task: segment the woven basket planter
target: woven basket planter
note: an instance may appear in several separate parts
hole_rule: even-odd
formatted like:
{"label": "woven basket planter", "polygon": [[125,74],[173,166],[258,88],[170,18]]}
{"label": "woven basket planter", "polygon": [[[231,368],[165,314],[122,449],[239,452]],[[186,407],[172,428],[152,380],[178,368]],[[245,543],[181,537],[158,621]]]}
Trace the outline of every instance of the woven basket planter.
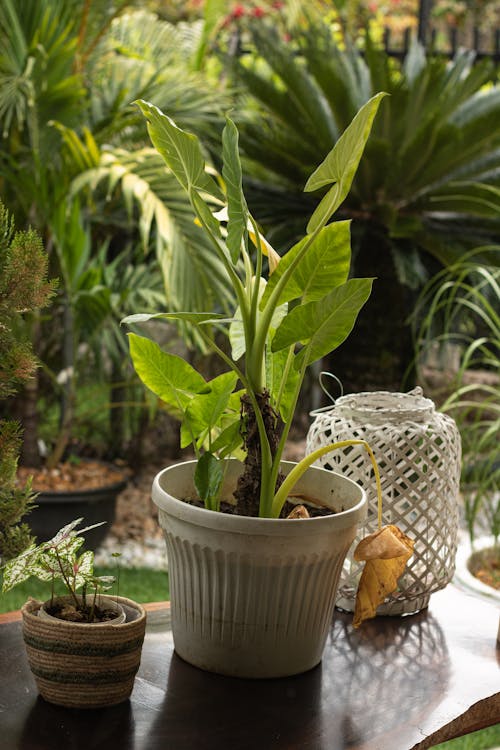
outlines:
{"label": "woven basket planter", "polygon": [[[414,553],[398,583],[398,588],[377,610],[379,614],[393,615],[414,613],[427,606],[432,593],[445,587],[454,575],[458,527],[458,502],[461,449],[460,436],[454,420],[436,411],[432,401],[423,397],[420,388],[408,393],[371,392],[342,396],[330,409],[318,411],[308,433],[306,447],[307,454],[325,444],[346,439],[363,439],[370,444],[380,469],[382,485],[384,523],[396,524],[415,541]],[[377,529],[377,495],[371,464],[362,446],[354,446],[325,455],[317,464],[341,473],[362,484],[368,497],[368,519],[360,529],[356,541]],[[363,565],[353,560],[354,544],[344,563],[336,605],[348,611],[354,611],[355,596]]]}
{"label": "woven basket planter", "polygon": [[146,623],[146,613],[142,606],[124,597],[113,597],[126,611],[127,621],[119,625],[70,623],[62,620],[50,621],[37,617],[41,602],[30,600],[22,607],[23,633],[29,664],[36,681],[39,692],[48,702],[69,707],[92,708],[113,705],[128,699],[132,690],[135,676],[139,667]]}

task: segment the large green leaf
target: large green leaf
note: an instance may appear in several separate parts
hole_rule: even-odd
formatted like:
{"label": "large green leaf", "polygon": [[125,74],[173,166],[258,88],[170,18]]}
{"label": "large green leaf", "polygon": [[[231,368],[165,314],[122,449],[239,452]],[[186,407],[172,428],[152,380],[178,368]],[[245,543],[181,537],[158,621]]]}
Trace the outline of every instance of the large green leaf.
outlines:
{"label": "large green leaf", "polygon": [[209,510],[219,510],[219,495],[224,476],[223,465],[213,454],[206,452],[199,459],[196,466],[194,477],[194,483],[200,498]]}
{"label": "large green leaf", "polygon": [[218,423],[229,402],[230,397],[235,387],[237,380],[237,375],[233,372],[228,372],[216,377],[206,384],[211,389],[206,393],[202,393],[193,397],[186,408],[181,430],[181,447],[185,447],[191,443],[193,438],[209,433]]}
{"label": "large green leaf", "polygon": [[199,324],[226,319],[222,314],[210,313],[184,312],[165,312],[163,313],[137,313],[129,315],[122,320],[122,323],[129,325],[147,322],[154,319],[177,320],[181,320],[195,324]]}
{"label": "large green leaf", "polygon": [[358,112],[354,118],[325,159],[313,173],[307,182],[304,190],[310,192],[331,184],[333,185],[321,201],[308,223],[307,231],[312,232],[322,224],[326,223],[348,194],[365,146],[371,131],[372,124],[381,100],[386,94],[382,92],[372,97]]}
{"label": "large green leaf", "polygon": [[[229,329],[229,339],[231,346],[231,354],[234,361],[240,359],[246,352],[246,342],[245,333],[240,308],[238,307],[235,312],[234,316]],[[272,317],[270,327],[271,331],[276,330],[288,311],[288,307],[286,303],[277,306]],[[258,295],[260,301],[263,297],[267,286],[266,280],[262,276],[259,280],[259,290]],[[260,314],[257,310],[257,326],[260,319]]]}
{"label": "large green leaf", "polygon": [[[350,221],[332,223],[323,228],[296,267],[279,299],[280,304],[301,297],[303,302],[318,300],[334,287],[347,281],[351,261],[350,238]],[[300,254],[304,246],[310,239],[306,236],[283,256],[275,271],[271,274],[261,303],[261,307],[265,305],[267,299],[281,277]]]}
{"label": "large green leaf", "polygon": [[238,132],[234,123],[228,117],[223,133],[222,141],[223,145],[223,168],[222,173],[226,186],[228,206],[228,219],[226,243],[231,255],[232,261],[236,262],[240,254],[242,240],[247,232],[248,210],[242,188],[242,171],[238,148]]}
{"label": "large green leaf", "polygon": [[266,385],[271,395],[271,399],[273,406],[277,406],[280,414],[284,422],[288,422],[293,416],[292,411],[295,389],[298,383],[299,373],[293,365],[287,370],[289,354],[289,349],[286,348],[276,352],[273,352],[268,349],[266,353]]}
{"label": "large green leaf", "polygon": [[181,415],[189,403],[195,395],[209,390],[209,386],[201,375],[182,358],[163,351],[154,341],[129,332],[129,341],[130,353],[135,370],[143,383],[169,407],[171,412],[176,415]]}
{"label": "large green leaf", "polygon": [[323,299],[296,307],[286,317],[278,329],[272,343],[272,350],[277,351],[292,345],[299,340],[305,347],[296,357],[295,366],[299,367],[302,363],[303,357],[307,355],[307,365],[333,351],[346,339],[353,327],[360,310],[370,295],[373,279],[352,279],[337,287]]}
{"label": "large green leaf", "polygon": [[166,115],[155,106],[143,100],[137,100],[137,104],[148,122],[148,130],[152,142],[180,183],[189,194],[192,189],[206,193],[223,201],[224,196],[214,180],[206,171],[206,167],[198,138],[194,135],[186,132],[181,129]]}

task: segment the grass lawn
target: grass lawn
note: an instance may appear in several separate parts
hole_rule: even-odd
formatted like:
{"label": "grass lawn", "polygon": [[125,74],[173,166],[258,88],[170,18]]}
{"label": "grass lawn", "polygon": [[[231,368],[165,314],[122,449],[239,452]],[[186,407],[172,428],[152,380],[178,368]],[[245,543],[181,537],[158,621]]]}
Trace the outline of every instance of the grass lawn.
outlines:
{"label": "grass lawn", "polygon": [[[158,571],[144,568],[133,569],[119,568],[119,585],[117,591],[116,584],[109,593],[122,595],[141,603],[169,600],[168,574],[164,571]],[[0,593],[0,613],[19,609],[30,596],[43,601],[50,597],[50,585],[31,578],[4,594]],[[102,568],[96,567],[94,572],[98,575],[117,575],[116,568]],[[57,590],[62,593],[60,586]]]}
{"label": "grass lawn", "polygon": [[435,746],[433,750],[491,750],[500,746],[500,724],[484,729]]}

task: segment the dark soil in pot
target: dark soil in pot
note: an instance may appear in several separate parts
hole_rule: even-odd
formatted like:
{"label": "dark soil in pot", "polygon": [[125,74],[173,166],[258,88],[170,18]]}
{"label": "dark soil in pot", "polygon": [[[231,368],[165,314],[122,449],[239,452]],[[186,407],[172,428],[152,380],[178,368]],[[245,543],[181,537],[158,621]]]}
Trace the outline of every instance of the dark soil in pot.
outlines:
{"label": "dark soil in pot", "polygon": [[55,601],[53,606],[45,606],[45,611],[52,616],[67,622],[86,623],[104,623],[109,621],[115,619],[117,614],[115,610],[97,606],[93,608],[88,604],[83,608],[77,609],[75,605],[70,604],[58,601]]}
{"label": "dark soil in pot", "polygon": [[484,584],[489,586],[500,592],[500,546],[479,551],[472,554],[468,566],[470,573]]}

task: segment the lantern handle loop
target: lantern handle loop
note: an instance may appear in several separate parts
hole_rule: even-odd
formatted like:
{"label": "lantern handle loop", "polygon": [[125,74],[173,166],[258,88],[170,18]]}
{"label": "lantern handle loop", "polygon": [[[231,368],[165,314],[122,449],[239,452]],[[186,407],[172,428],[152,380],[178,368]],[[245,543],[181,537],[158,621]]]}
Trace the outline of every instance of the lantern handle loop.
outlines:
{"label": "lantern handle loop", "polygon": [[321,371],[318,378],[320,387],[323,392],[332,403],[322,407],[320,407],[310,412],[310,416],[314,416],[328,411],[332,409],[332,405],[335,406],[336,398],[332,395],[324,381],[325,376],[326,377],[332,378],[338,386],[340,391],[340,397],[344,395],[344,390],[342,382],[336,375],[327,371]]}

